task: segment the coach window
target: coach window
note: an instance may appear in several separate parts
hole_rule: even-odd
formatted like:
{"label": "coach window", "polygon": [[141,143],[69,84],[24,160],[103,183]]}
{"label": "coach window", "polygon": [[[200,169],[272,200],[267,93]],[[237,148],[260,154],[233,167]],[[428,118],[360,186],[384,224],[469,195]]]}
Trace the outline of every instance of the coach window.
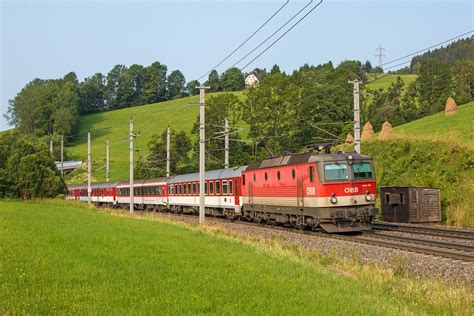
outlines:
{"label": "coach window", "polygon": [[214,194],[214,182],[210,181],[209,184],[209,194],[212,195]]}
{"label": "coach window", "polygon": [[197,193],[196,188],[196,183],[193,183],[193,188],[192,193],[195,194]]}
{"label": "coach window", "polygon": [[[231,179],[229,182],[229,194],[231,194],[232,196],[233,192],[233,182]],[[234,181],[236,181],[235,179]]]}
{"label": "coach window", "polygon": [[269,180],[268,179],[268,175],[266,171],[265,173],[265,181]]}
{"label": "coach window", "polygon": [[187,188],[187,184],[184,184],[183,186],[184,188],[183,195],[187,195],[187,191],[188,193]]}
{"label": "coach window", "polygon": [[188,183],[188,194],[191,195],[192,194],[191,189],[191,183]]}
{"label": "coach window", "polygon": [[208,193],[208,182],[205,182],[205,195],[209,194]]}
{"label": "coach window", "polygon": [[280,171],[277,171],[277,179],[280,180],[281,174],[280,176]]}
{"label": "coach window", "polygon": [[309,168],[309,174],[310,182],[314,182],[314,168],[315,167],[311,166]]}
{"label": "coach window", "polygon": [[216,194],[220,194],[220,181],[216,181]]}
{"label": "coach window", "polygon": [[292,178],[295,179],[296,175],[295,169],[292,169]]}
{"label": "coach window", "polygon": [[227,195],[228,193],[228,185],[226,180],[223,180],[222,183],[222,191],[224,195]]}

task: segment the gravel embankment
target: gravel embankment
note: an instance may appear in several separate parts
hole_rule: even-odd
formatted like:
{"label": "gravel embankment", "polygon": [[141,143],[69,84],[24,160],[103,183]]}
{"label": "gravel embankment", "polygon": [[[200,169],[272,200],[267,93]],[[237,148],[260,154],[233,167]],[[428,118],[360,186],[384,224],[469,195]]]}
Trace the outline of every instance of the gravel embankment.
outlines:
{"label": "gravel embankment", "polygon": [[[295,245],[309,251],[317,251],[326,255],[332,255],[336,252],[340,257],[353,258],[360,260],[361,264],[377,265],[383,268],[389,268],[398,265],[402,262],[405,270],[410,274],[415,276],[432,277],[437,277],[448,280],[466,280],[474,284],[474,263],[432,256],[394,249],[369,245],[348,241],[308,235],[262,227],[246,225],[244,223],[215,221],[206,217],[206,224],[210,226],[215,226],[224,229],[233,234],[256,237],[260,239],[276,239],[289,245]],[[195,224],[197,224],[198,218],[193,216],[184,216],[166,213],[154,213],[156,217]],[[438,237],[429,237],[439,241]]]}

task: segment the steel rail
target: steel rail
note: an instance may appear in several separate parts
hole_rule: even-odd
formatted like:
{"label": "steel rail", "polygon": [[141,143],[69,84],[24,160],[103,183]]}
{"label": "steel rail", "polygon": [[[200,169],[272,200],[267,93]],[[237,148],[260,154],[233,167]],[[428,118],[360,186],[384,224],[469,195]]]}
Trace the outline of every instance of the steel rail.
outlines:
{"label": "steel rail", "polygon": [[459,239],[474,240],[474,232],[455,230],[450,229],[429,227],[415,226],[409,226],[391,223],[385,223],[375,222],[371,225],[373,229],[378,230],[393,231],[410,233],[417,234],[429,235],[433,236],[446,237]]}

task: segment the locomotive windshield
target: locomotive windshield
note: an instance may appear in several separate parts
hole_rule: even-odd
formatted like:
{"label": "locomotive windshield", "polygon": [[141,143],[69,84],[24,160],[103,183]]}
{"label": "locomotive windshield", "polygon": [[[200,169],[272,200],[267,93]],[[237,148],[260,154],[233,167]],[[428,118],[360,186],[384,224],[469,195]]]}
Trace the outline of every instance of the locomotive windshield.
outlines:
{"label": "locomotive windshield", "polygon": [[348,167],[347,163],[341,163],[335,162],[333,163],[325,164],[324,167],[324,174],[325,180],[347,180],[349,177],[348,171]]}
{"label": "locomotive windshield", "polygon": [[353,163],[352,166],[354,175],[354,179],[371,179],[372,177],[372,171],[371,164],[366,162],[363,162],[359,163]]}

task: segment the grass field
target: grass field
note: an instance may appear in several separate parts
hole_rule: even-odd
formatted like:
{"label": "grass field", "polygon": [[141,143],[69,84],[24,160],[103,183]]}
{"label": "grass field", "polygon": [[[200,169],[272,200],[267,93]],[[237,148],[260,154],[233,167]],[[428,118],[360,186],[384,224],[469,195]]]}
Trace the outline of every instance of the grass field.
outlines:
{"label": "grass field", "polygon": [[387,75],[383,75],[376,79],[374,78],[369,78],[369,81],[374,79],[374,81],[367,84],[366,87],[370,88],[371,89],[383,89],[385,90],[389,88],[391,84],[396,82],[397,75],[401,77],[405,84],[405,90],[411,82],[415,81],[417,75],[413,74],[399,74],[401,75],[395,74],[389,74]]}
{"label": "grass field", "polygon": [[[472,294],[468,288],[416,281],[400,278],[376,276],[370,279],[347,273],[336,272],[327,265],[283,254],[272,249],[209,233],[204,230],[176,224],[111,215],[83,205],[61,201],[25,202],[0,201],[0,314],[277,314],[281,315],[296,314],[382,315],[431,313],[435,314],[468,313],[472,308]],[[362,275],[367,276],[367,270],[361,270]]]}
{"label": "grass field", "polygon": [[398,134],[405,135],[409,137],[418,138],[429,140],[438,140],[448,142],[455,142],[463,146],[474,149],[474,102],[471,102],[458,107],[458,113],[452,116],[446,117],[443,111],[430,116],[395,127],[395,132]]}
{"label": "grass field", "polygon": [[[189,104],[199,102],[199,96],[193,96],[159,103],[94,114],[81,117],[79,132],[72,139],[72,144],[67,149],[70,155],[76,159],[87,160],[87,132],[91,130],[91,153],[94,166],[94,178],[98,181],[104,181],[105,177],[106,138],[109,137],[111,162],[110,167],[112,180],[118,180],[127,179],[129,174],[129,119],[133,114],[134,120],[134,130],[141,133],[135,140],[135,148],[139,150],[135,154],[136,158],[148,152],[147,145],[153,134],[161,134],[168,125],[178,132],[183,130],[189,133],[199,112],[199,106]],[[240,98],[244,98],[243,92],[235,92]],[[208,93],[207,98],[213,95]]]}

